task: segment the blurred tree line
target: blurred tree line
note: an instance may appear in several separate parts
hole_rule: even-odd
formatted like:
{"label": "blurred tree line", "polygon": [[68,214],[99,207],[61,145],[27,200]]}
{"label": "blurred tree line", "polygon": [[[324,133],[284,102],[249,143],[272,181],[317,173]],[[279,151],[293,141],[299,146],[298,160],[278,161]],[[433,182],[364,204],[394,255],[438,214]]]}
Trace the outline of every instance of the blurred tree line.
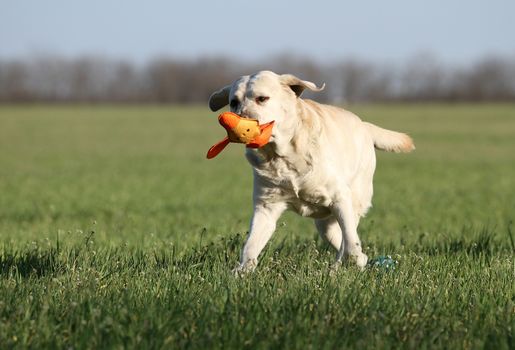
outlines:
{"label": "blurred tree line", "polygon": [[445,64],[432,54],[419,53],[401,64],[385,63],[381,64],[361,59],[351,58],[325,63],[292,55],[285,54],[263,59],[260,63],[239,61],[218,57],[202,58],[191,60],[164,57],[142,64],[91,56],[71,59],[54,56],[41,56],[28,59],[0,60],[0,102],[47,102],[138,103],[205,103],[212,92],[231,82],[240,75],[252,73],[266,68],[281,73],[291,73],[318,84],[327,83],[326,89],[315,96],[318,101],[336,103],[411,101],[515,101],[515,60],[506,57],[492,56],[485,57],[466,66]]}

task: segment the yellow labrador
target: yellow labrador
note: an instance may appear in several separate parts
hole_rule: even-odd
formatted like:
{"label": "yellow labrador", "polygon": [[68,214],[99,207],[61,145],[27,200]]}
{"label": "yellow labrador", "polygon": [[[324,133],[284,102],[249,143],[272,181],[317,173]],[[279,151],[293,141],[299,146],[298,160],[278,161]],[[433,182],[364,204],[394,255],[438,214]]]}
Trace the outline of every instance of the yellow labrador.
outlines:
{"label": "yellow labrador", "polygon": [[253,75],[241,77],[231,84],[212,94],[209,101],[210,110],[216,111],[229,104],[231,111],[245,117],[257,119],[261,124],[276,120],[269,144],[259,149],[246,148],[246,156],[254,171],[254,210],[248,237],[242,251],[238,272],[252,271],[257,265],[257,258],[275,230],[277,220],[287,208],[303,216],[312,217],[321,236],[337,249],[336,267],[345,255],[360,267],[365,267],[368,258],[363,252],[357,229],[360,217],[364,216],[371,205],[373,190],[373,178],[376,162],[374,147],[383,150],[397,152],[408,152],[414,149],[413,141],[408,135],[384,129],[363,121],[352,113],[343,109],[299,98],[304,90],[321,91],[324,87],[318,88],[314,83],[302,80],[292,75],[279,75],[269,71],[262,71]]}

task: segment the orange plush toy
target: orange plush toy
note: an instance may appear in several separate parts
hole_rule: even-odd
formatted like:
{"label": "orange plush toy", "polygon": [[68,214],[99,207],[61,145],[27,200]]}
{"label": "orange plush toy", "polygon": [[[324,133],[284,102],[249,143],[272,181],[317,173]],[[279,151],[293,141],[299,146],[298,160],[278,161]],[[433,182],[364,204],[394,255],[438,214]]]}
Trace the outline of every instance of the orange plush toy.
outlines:
{"label": "orange plush toy", "polygon": [[230,142],[239,143],[244,143],[249,148],[259,148],[267,144],[271,136],[274,121],[261,125],[260,126],[258,120],[254,119],[243,118],[236,114],[231,112],[224,112],[218,116],[219,123],[227,130],[227,137],[210,148],[207,154],[207,158],[211,159],[218,155]]}

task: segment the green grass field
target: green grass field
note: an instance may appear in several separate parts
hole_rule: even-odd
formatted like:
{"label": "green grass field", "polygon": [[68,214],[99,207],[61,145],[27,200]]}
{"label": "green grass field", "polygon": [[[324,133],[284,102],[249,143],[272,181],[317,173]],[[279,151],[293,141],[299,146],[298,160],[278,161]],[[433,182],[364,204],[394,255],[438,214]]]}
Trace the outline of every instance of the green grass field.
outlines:
{"label": "green grass field", "polygon": [[475,348],[514,349],[515,277],[514,253],[515,225],[509,226],[515,218],[515,104],[498,105],[411,105],[357,106],[350,108],[365,120],[412,134],[418,149],[410,155],[378,154],[373,207],[360,226],[360,236],[369,258],[389,254],[400,262],[395,270],[369,269],[363,272],[345,265],[335,276],[328,273],[335,254],[318,239],[312,221],[286,213],[263,254],[257,271],[244,278],[236,278],[229,272],[236,265],[251,213],[251,172],[238,145],[233,145],[214,160],[204,160],[207,149],[225,134],[206,107],[99,106],[0,106],[0,349],[9,348],[285,348],[312,349],[359,348]]}

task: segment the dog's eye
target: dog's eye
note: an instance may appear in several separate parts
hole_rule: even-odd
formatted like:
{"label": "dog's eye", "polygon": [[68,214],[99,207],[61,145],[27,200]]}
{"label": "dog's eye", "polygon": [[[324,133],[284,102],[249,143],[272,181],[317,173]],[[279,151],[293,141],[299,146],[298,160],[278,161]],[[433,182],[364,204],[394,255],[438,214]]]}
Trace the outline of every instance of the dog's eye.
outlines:
{"label": "dog's eye", "polygon": [[263,103],[269,100],[271,98],[267,96],[260,96],[255,99],[257,101],[255,102],[262,103]]}
{"label": "dog's eye", "polygon": [[238,107],[239,103],[240,102],[236,99],[232,99],[230,102],[230,107],[234,109]]}

